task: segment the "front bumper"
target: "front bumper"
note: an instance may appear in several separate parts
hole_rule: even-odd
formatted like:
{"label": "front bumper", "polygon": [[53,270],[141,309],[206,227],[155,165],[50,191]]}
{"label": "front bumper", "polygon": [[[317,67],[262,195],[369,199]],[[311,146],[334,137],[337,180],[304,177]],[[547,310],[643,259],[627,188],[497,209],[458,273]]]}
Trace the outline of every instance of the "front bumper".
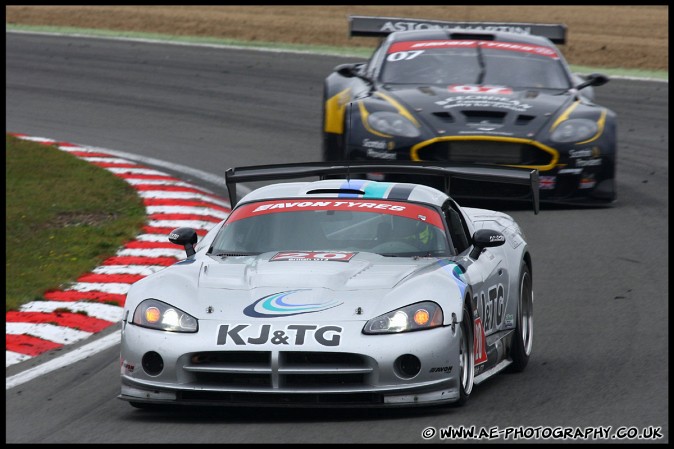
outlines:
{"label": "front bumper", "polygon": [[[450,326],[428,330],[390,335],[365,335],[361,333],[363,322],[344,323],[339,346],[324,347],[307,333],[300,346],[293,337],[286,343],[272,343],[232,346],[217,344],[216,337],[220,323],[200,320],[200,331],[195,334],[178,334],[147,329],[127,324],[123,330],[120,362],[121,366],[121,399],[136,403],[173,404],[180,405],[341,407],[391,407],[451,403],[459,399],[459,350],[456,331]],[[416,374],[410,375],[410,356],[418,358],[418,365],[411,368]],[[162,358],[159,364],[156,355],[148,358],[147,353],[156,353]]]}
{"label": "front bumper", "polygon": [[[373,161],[390,160],[464,165],[475,163],[500,165],[540,170],[540,202],[587,205],[607,205],[616,201],[614,141],[607,136],[586,145],[570,144],[560,144],[556,146],[549,142],[544,143],[529,139],[476,135],[433,137],[421,141],[400,138],[392,140],[353,139],[347,150],[348,159]],[[471,181],[455,178],[451,182],[451,195],[456,198],[495,200],[532,201],[528,187],[509,184]],[[416,177],[398,175],[372,179],[396,182],[410,182],[428,185],[443,190],[445,185],[440,178]]]}

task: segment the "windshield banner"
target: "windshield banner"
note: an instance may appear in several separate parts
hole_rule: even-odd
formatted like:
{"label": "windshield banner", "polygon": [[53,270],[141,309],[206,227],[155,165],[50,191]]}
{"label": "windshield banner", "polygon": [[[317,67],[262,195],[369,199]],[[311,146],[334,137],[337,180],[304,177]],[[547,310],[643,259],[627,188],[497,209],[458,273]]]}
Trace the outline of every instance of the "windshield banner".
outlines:
{"label": "windshield banner", "polygon": [[394,53],[427,50],[441,48],[474,48],[479,47],[483,49],[488,49],[508,51],[522,52],[545,56],[555,59],[559,58],[557,52],[553,49],[549,47],[518,43],[491,41],[463,40],[427,40],[423,41],[412,41],[398,42],[391,45],[388,50],[389,54]]}
{"label": "windshield banner", "polygon": [[340,211],[367,212],[400,216],[422,221],[444,230],[441,218],[437,211],[427,207],[411,203],[375,200],[274,200],[272,201],[263,201],[244,205],[234,210],[228,218],[227,223],[259,215],[274,213],[306,211]]}

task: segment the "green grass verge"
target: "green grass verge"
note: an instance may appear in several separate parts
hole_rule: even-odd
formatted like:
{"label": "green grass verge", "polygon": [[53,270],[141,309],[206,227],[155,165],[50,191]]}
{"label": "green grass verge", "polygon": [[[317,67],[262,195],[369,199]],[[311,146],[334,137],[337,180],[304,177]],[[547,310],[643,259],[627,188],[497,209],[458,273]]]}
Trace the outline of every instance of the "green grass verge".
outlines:
{"label": "green grass verge", "polygon": [[144,206],[136,191],[128,184],[108,171],[79,159],[54,147],[18,139],[6,135],[6,311],[15,310],[23,303],[41,299],[44,292],[64,285],[97,266],[106,258],[114,255],[121,245],[133,239],[139,232],[146,219]]}
{"label": "green grass verge", "polygon": [[[219,45],[240,47],[256,49],[281,49],[279,50],[359,58],[369,58],[375,47],[370,48],[317,46],[297,44],[284,44],[276,42],[255,42],[200,36],[181,36],[153,33],[116,31],[112,30],[66,27],[21,25],[17,24],[6,24],[6,30],[92,36],[151,40],[176,43],[184,42],[194,44]],[[660,80],[668,80],[668,71],[658,70],[624,69],[619,67],[613,68],[602,67],[598,68],[571,65],[571,69],[575,72],[585,74],[597,72],[610,76],[621,76],[626,77],[649,78]]]}

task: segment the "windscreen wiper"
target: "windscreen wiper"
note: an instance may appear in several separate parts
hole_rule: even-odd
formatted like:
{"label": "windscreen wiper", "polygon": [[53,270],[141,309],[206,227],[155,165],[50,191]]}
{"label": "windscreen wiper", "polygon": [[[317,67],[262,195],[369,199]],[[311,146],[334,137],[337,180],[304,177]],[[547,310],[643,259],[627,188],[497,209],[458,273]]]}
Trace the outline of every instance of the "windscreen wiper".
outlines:
{"label": "windscreen wiper", "polygon": [[247,256],[252,256],[262,254],[258,252],[220,252],[222,253],[212,254],[214,253],[208,254],[217,257],[226,257]]}

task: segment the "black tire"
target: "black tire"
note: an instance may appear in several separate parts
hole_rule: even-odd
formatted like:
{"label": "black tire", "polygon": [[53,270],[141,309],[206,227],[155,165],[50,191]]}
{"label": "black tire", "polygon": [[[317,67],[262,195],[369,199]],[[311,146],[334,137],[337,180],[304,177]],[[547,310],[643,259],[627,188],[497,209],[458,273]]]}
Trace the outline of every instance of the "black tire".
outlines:
{"label": "black tire", "polygon": [[326,121],[326,111],[327,97],[325,92],[323,96],[322,121],[322,128],[323,126],[322,135],[322,160],[326,162],[335,161],[342,161],[345,157],[344,153],[345,151],[345,129],[346,124],[344,124],[344,133],[342,134],[331,133],[325,131]]}
{"label": "black tire", "polygon": [[323,153],[322,155],[323,161],[341,161],[345,160],[344,151],[344,135],[324,132],[323,135]]}
{"label": "black tire", "polygon": [[[324,132],[323,135],[323,152],[322,157],[324,162],[336,162],[345,160],[344,153],[344,135]],[[339,174],[334,175],[325,175],[322,179],[340,179],[346,176]]]}
{"label": "black tire", "polygon": [[474,323],[470,312],[467,305],[464,304],[463,313],[460,329],[460,367],[459,371],[460,381],[460,395],[459,399],[455,404],[459,406],[464,405],[469,399],[474,383],[475,364],[474,347]]}
{"label": "black tire", "polygon": [[517,317],[515,333],[511,341],[511,345],[510,352],[513,363],[508,367],[511,372],[520,372],[524,370],[528,363],[532,351],[533,335],[533,290],[532,277],[528,265],[523,262],[519,282],[520,290],[518,302]]}

